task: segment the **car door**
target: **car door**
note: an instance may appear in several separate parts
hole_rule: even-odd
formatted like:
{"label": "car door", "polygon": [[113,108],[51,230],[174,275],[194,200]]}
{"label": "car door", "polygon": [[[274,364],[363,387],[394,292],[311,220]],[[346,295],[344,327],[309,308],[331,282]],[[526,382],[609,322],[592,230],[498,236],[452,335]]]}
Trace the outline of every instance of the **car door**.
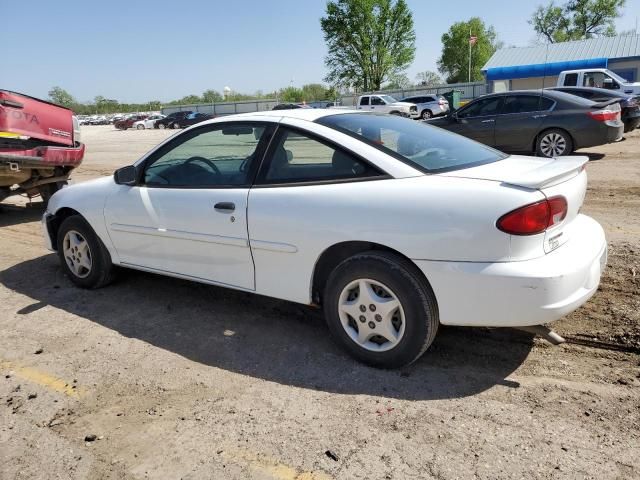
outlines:
{"label": "car door", "polygon": [[370,97],[368,96],[362,96],[359,103],[357,107],[358,110],[369,110],[370,108]]}
{"label": "car door", "polygon": [[460,109],[455,115],[452,122],[446,128],[457,133],[485,144],[491,146],[495,145],[495,123],[497,115],[501,108],[503,98],[502,95],[479,99]]}
{"label": "car door", "polygon": [[386,102],[381,98],[377,96],[371,96],[370,99],[371,106],[370,109],[376,112],[382,113],[386,113],[388,109]]}
{"label": "car door", "polygon": [[540,95],[515,94],[517,95],[506,95],[500,113],[496,118],[495,135],[495,147],[501,150],[519,152],[529,152],[533,150],[535,139],[539,132],[544,118],[548,116],[554,102]]}
{"label": "car door", "polygon": [[337,232],[331,221],[332,215],[344,215],[345,211],[337,211],[342,198],[365,191],[368,183],[389,177],[365,160],[308,132],[281,124],[272,141],[254,186],[249,192],[249,236],[256,269],[256,293],[296,301],[308,302],[310,283],[315,262],[326,246],[323,240],[329,234],[353,238],[354,232]]}
{"label": "car door", "polygon": [[138,184],[134,186],[123,186],[113,195],[108,198],[105,207],[105,218],[110,237],[122,261],[126,265],[250,290],[254,290],[254,271],[247,233],[247,200],[249,188],[263,150],[265,124],[253,122],[226,122],[203,126],[180,135],[154,153],[141,166]]}

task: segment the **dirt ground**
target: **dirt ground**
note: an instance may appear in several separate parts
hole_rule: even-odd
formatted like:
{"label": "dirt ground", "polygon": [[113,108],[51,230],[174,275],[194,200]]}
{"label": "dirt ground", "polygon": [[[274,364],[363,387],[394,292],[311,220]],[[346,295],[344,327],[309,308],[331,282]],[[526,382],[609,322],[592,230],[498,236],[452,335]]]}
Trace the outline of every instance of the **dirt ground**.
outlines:
{"label": "dirt ground", "polygon": [[[601,221],[607,232],[610,248],[609,264],[597,294],[585,306],[553,325],[569,341],[557,348],[517,330],[442,328],[432,348],[415,365],[400,371],[378,371],[354,362],[332,343],[319,313],[306,307],[258,296],[133,271],[123,274],[115,284],[98,291],[79,291],[61,273],[56,256],[44,250],[39,222],[43,207],[20,198],[5,201],[0,212],[0,479],[312,479],[595,478],[640,479],[640,130],[623,142],[588,150],[590,186],[583,211]],[[110,127],[87,127],[82,130],[89,152],[74,181],[110,174],[116,167],[129,164],[172,131],[117,131]]]}

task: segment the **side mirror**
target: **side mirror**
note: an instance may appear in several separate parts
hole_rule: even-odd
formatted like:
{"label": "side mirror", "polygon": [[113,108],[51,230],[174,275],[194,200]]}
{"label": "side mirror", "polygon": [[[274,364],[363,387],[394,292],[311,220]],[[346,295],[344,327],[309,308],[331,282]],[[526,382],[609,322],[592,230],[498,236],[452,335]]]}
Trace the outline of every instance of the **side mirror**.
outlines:
{"label": "side mirror", "polygon": [[459,120],[458,113],[457,111],[452,111],[450,114],[451,119],[456,122],[460,121]]}
{"label": "side mirror", "polygon": [[114,177],[115,183],[121,185],[126,185],[133,186],[137,184],[137,168],[132,165],[120,168],[114,172]]}

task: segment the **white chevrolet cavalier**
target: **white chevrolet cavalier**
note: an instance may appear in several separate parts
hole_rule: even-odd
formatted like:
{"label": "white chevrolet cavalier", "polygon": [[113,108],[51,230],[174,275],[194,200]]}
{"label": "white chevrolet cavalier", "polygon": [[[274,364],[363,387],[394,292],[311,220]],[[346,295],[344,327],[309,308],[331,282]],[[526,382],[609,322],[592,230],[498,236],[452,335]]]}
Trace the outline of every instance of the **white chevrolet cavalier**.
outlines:
{"label": "white chevrolet cavalier", "polygon": [[171,137],[131,166],[119,169],[114,176],[76,184],[53,195],[43,219],[49,248],[57,251],[66,274],[78,287],[97,288],[109,282],[116,265],[247,291],[300,303],[322,305],[331,334],[355,358],[378,367],[395,367],[415,362],[432,343],[439,325],[518,327],[539,325],[561,318],[587,301],[597,288],[606,259],[606,243],[602,227],[592,219],[579,213],[586,191],[585,157],[569,157],[554,159],[509,156],[457,135],[401,117],[340,110],[301,109],[231,116],[204,122]]}

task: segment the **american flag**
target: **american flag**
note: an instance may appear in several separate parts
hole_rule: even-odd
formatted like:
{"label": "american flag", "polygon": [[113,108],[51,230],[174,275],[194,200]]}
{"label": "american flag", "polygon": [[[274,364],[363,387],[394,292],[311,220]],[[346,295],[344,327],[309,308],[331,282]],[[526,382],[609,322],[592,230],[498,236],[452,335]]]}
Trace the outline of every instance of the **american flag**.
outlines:
{"label": "american flag", "polygon": [[470,36],[469,40],[469,44],[472,46],[476,44],[477,42],[477,36]]}

